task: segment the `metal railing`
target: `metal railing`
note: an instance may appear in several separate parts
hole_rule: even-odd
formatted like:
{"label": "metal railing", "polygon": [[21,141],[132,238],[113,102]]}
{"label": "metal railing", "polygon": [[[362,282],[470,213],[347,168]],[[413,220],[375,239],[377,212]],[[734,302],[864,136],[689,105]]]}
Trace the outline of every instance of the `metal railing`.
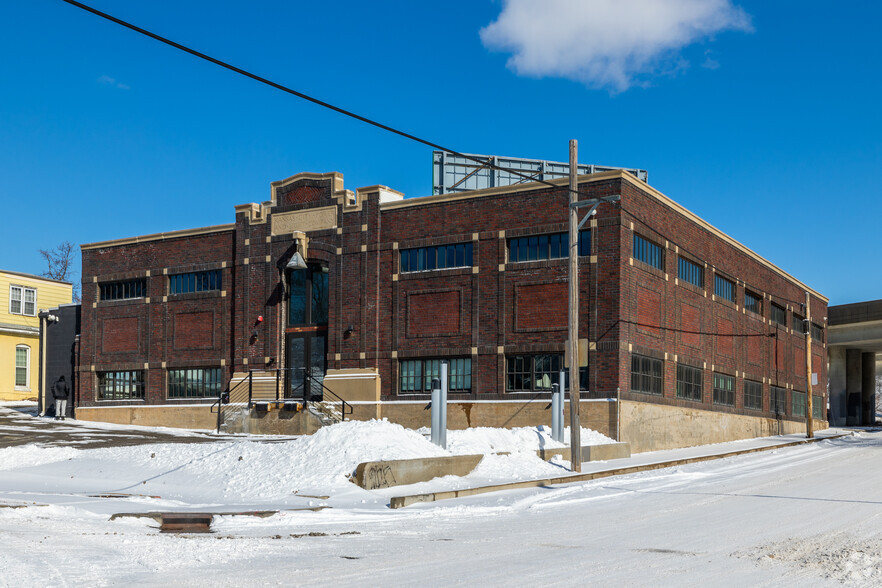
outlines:
{"label": "metal railing", "polygon": [[[217,407],[217,429],[219,433],[224,420],[225,405],[247,405],[249,412],[257,402],[282,402],[288,400],[300,400],[305,406],[310,402],[340,404],[339,417],[341,421],[346,421],[346,416],[352,414],[354,407],[323,384],[323,377],[318,377],[305,368],[249,369],[248,376],[237,381],[231,381],[229,387],[221,393],[211,408]],[[262,384],[264,389],[267,382],[266,373],[274,373],[270,377],[273,393],[269,398],[255,398],[256,384]],[[287,383],[295,371],[303,372],[300,383],[292,389]],[[255,372],[259,373],[257,382],[255,378]]]}

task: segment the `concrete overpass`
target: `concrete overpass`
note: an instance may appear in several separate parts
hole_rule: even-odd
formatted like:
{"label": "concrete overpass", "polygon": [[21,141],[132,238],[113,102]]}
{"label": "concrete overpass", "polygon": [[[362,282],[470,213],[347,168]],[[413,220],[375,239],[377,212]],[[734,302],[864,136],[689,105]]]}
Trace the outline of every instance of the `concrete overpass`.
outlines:
{"label": "concrete overpass", "polygon": [[829,365],[828,373],[830,406],[828,420],[831,426],[856,425],[873,425],[876,418],[876,373],[882,374],[882,300],[871,301],[828,307],[828,322],[827,345]]}

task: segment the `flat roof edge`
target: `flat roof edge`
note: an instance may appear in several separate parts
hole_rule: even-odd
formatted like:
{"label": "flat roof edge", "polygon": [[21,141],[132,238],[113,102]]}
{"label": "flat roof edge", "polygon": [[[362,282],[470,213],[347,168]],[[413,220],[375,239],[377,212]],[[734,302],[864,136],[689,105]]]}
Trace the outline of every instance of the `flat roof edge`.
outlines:
{"label": "flat roof edge", "polygon": [[126,238],[82,244],[80,247],[82,251],[100,248],[112,247],[147,242],[207,234],[230,231],[235,230],[235,224],[230,224],[218,225],[200,228],[179,230]]}

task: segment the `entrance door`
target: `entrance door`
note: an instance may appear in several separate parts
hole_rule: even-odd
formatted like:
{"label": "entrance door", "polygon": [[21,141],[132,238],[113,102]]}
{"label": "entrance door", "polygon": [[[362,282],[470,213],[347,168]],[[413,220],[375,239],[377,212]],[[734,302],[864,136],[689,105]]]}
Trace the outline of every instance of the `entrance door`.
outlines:
{"label": "entrance door", "polygon": [[[301,398],[305,400],[321,400],[323,379],[326,369],[326,332],[310,332],[308,333],[293,333],[288,335],[287,345],[288,355],[287,359],[289,390],[289,397]],[[308,370],[310,377],[311,385],[305,376]]]}

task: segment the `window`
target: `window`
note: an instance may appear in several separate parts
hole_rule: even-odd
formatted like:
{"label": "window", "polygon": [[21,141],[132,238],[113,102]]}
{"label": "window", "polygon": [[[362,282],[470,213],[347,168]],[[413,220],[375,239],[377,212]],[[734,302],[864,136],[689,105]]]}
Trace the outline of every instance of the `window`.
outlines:
{"label": "window", "polygon": [[805,322],[804,318],[800,316],[793,312],[792,316],[791,327],[793,334],[805,335]]}
{"label": "window", "polygon": [[770,410],[777,415],[784,415],[786,411],[786,389],[776,386],[770,386],[771,399]]}
{"label": "window", "polygon": [[747,310],[762,315],[762,297],[755,293],[745,290],[745,295],[744,308]]}
{"label": "window", "polygon": [[715,295],[733,303],[735,302],[735,283],[717,274],[715,274]]}
{"label": "window", "polygon": [[664,270],[664,257],[662,248],[658,245],[635,233],[633,239],[633,258],[647,264],[660,270]]}
{"label": "window", "polygon": [[702,266],[683,257],[678,257],[678,278],[700,288],[704,288],[704,281],[703,268]]}
{"label": "window", "polygon": [[823,400],[822,396],[814,395],[812,397],[813,401],[812,410],[812,418],[821,420],[823,417],[823,408],[822,404]]}
{"label": "window", "polygon": [[29,316],[36,316],[36,289],[12,285],[10,288],[10,299],[9,312],[12,314],[17,314]]}
{"label": "window", "polygon": [[677,389],[676,393],[678,398],[683,398],[700,402],[702,401],[703,373],[702,369],[682,364],[677,364]]}
{"label": "window", "polygon": [[793,390],[791,395],[792,403],[792,416],[799,417],[806,417],[806,393]]}
{"label": "window", "polygon": [[473,242],[401,250],[401,273],[463,267],[471,267],[473,263]]}
{"label": "window", "polygon": [[784,308],[777,305],[773,303],[771,306],[771,319],[773,322],[786,327],[787,322],[786,319],[786,311]]}
{"label": "window", "polygon": [[219,396],[221,387],[221,368],[199,368],[195,369],[168,369],[168,398],[215,398]]}
{"label": "window", "polygon": [[212,270],[208,271],[169,275],[169,294],[182,294],[187,293],[220,290],[222,285],[220,270]]}
{"label": "window", "polygon": [[714,373],[713,403],[721,405],[731,406],[735,406],[734,381],[734,377],[718,373]]}
{"label": "window", "polygon": [[823,342],[823,328],[815,323],[811,323],[811,335],[812,339],[817,340],[815,341]]}
{"label": "window", "polygon": [[15,388],[29,388],[29,374],[30,348],[25,345],[18,345],[15,349]]}
{"label": "window", "polygon": [[329,272],[328,268],[320,266],[311,266],[306,269],[289,271],[290,294],[289,299],[289,325],[326,325],[328,321],[328,305],[329,285],[328,280]]}
{"label": "window", "polygon": [[[541,354],[539,355],[515,355],[506,357],[506,392],[517,392],[552,391],[552,384],[559,382],[559,372],[564,369],[564,387],[569,388],[569,372],[565,365],[564,354]],[[588,367],[580,367],[580,389],[588,390]]]}
{"label": "window", "polygon": [[123,400],[144,399],[143,371],[117,371],[113,372],[98,372],[98,400]]}
{"label": "window", "polygon": [[[404,360],[400,362],[400,390],[401,394],[416,393],[430,393],[432,380],[441,377],[441,365],[442,359],[431,359]],[[471,358],[452,358],[448,360],[448,381],[449,391],[467,393],[471,392]]]}
{"label": "window", "polygon": [[[508,263],[517,262],[565,258],[569,256],[569,233],[559,233],[512,238],[508,240],[509,254]],[[586,256],[591,254],[591,235],[590,230],[584,230],[579,233],[578,256]]]}
{"label": "window", "polygon": [[753,381],[745,380],[744,383],[744,407],[749,409],[762,410],[762,383]]}
{"label": "window", "polygon": [[100,285],[100,300],[105,301],[131,299],[143,297],[146,295],[146,278],[133,279],[133,280],[105,283]]}
{"label": "window", "polygon": [[631,391],[638,392],[661,395],[663,391],[663,364],[662,360],[640,355],[632,355],[631,364]]}

